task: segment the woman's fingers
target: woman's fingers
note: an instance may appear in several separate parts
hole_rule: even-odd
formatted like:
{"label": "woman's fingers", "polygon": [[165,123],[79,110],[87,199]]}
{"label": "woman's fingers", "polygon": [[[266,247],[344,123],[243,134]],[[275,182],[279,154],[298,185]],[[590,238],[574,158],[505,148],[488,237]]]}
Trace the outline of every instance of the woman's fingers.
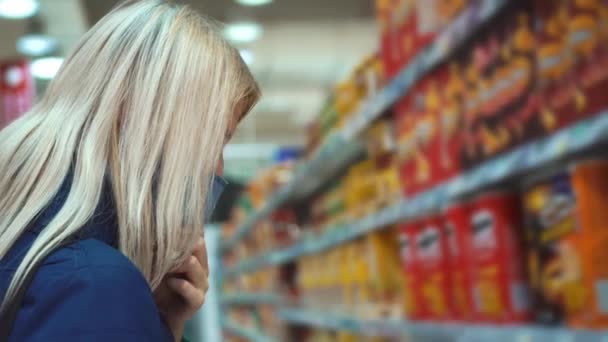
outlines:
{"label": "woman's fingers", "polygon": [[195,245],[192,254],[193,255],[197,258],[201,265],[202,265],[206,270],[208,266],[207,261],[207,255],[204,238],[200,236]]}
{"label": "woman's fingers", "polygon": [[190,282],[196,287],[199,288],[206,289],[207,276],[208,276],[206,268],[203,266],[195,256],[189,256],[186,260],[177,270],[170,275],[171,277],[184,278]]}
{"label": "woman's fingers", "polygon": [[196,287],[190,282],[188,280],[179,278],[169,278],[168,283],[169,287],[183,298],[187,305],[190,310],[195,311],[199,309],[203,305],[205,296],[205,292],[203,290]]}

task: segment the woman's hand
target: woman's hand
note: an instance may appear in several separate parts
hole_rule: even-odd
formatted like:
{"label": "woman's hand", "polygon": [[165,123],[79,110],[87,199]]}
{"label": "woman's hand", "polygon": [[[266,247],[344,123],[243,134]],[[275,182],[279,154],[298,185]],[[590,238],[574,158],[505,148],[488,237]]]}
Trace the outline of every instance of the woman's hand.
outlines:
{"label": "woman's hand", "polygon": [[181,340],[186,322],[193,316],[204,303],[205,295],[208,288],[208,268],[206,250],[202,236],[197,242],[191,256],[185,260],[183,264],[173,272],[169,274],[165,277],[160,285],[154,292],[155,299],[160,312],[171,330],[176,341]]}

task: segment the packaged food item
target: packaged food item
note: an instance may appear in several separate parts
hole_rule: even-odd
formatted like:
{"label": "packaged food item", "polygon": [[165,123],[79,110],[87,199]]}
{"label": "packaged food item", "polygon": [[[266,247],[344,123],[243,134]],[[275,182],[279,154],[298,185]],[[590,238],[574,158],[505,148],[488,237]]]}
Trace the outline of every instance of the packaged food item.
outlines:
{"label": "packaged food item", "polygon": [[389,153],[393,152],[396,146],[394,125],[392,120],[382,119],[375,123],[367,130],[365,138],[367,146],[368,155],[372,158],[380,157]]}
{"label": "packaged food item", "polygon": [[410,222],[399,227],[400,258],[403,271],[402,291],[404,307],[404,315],[407,319],[414,320],[420,320],[426,317],[426,311],[423,305],[421,282],[421,270],[420,265],[416,256],[416,237],[421,227],[420,222]]}
{"label": "packaged food item", "polygon": [[459,173],[461,169],[459,154],[461,149],[463,137],[462,133],[464,118],[464,101],[466,86],[463,74],[459,63],[455,61],[450,63],[448,67],[447,78],[442,96],[444,100],[443,104],[440,109],[440,146],[439,167],[443,179],[448,179]]}
{"label": "packaged food item", "polygon": [[605,246],[608,242],[608,231],[605,226],[608,221],[608,177],[608,162],[598,160],[579,163],[572,168],[572,181],[576,198],[579,228],[583,237],[581,257],[585,291],[580,299],[585,302],[584,309],[568,319],[569,324],[576,327],[588,327],[600,329],[605,329],[608,325],[608,250]]}
{"label": "packaged food item", "polygon": [[576,85],[573,80],[574,55],[570,46],[568,33],[571,14],[569,8],[568,0],[545,1],[541,0],[535,0],[535,32],[537,45],[538,91],[540,99],[540,121],[545,132],[550,132],[570,124],[577,119],[576,113],[580,111],[583,105],[583,98],[581,94],[577,94]]}
{"label": "packaged food item", "polygon": [[370,286],[369,282],[370,266],[366,257],[366,248],[365,241],[362,239],[353,242],[353,248],[352,252],[355,257],[350,261],[353,265],[353,289],[352,296],[353,300],[352,304],[353,306],[350,311],[359,317],[364,317],[367,313],[368,305],[370,302]]}
{"label": "packaged food item", "polygon": [[[527,2],[521,2],[506,14],[505,25],[506,32],[500,47],[501,51],[500,65],[494,72],[492,85],[489,91],[496,94],[492,102],[495,106],[488,111],[495,113],[495,116],[507,130],[509,139],[498,153],[525,142],[542,134],[538,127],[538,114],[540,102],[536,89],[535,42],[533,5]],[[491,157],[496,153],[491,153],[486,157]]]}
{"label": "packaged food item", "polygon": [[535,317],[537,321],[547,324],[560,324],[566,322],[573,327],[602,328],[608,327],[608,292],[604,285],[608,280],[608,256],[605,252],[604,244],[608,241],[608,233],[605,228],[605,214],[608,209],[606,191],[608,184],[605,180],[605,173],[608,169],[608,162],[599,160],[578,163],[568,171],[554,172],[534,180],[524,194],[524,205],[529,253],[528,265],[535,302]]}
{"label": "packaged food item", "polygon": [[570,17],[568,21],[567,36],[569,46],[573,53],[574,63],[572,70],[572,78],[576,86],[575,99],[577,99],[577,119],[587,118],[596,114],[607,107],[608,101],[605,96],[608,85],[608,5],[608,1],[602,0],[568,0]]}
{"label": "packaged food item", "polygon": [[396,73],[399,67],[400,60],[399,45],[399,33],[400,23],[396,12],[397,0],[376,0],[376,16],[379,24],[381,35],[380,42],[380,57],[384,66],[385,78],[392,78]]}
{"label": "packaged food item", "polygon": [[375,166],[374,160],[368,159],[353,166],[349,169],[344,181],[344,194],[345,204],[348,211],[352,218],[359,218],[376,209],[376,199],[378,198],[376,182],[374,174]]}
{"label": "packaged food item", "polygon": [[542,176],[525,191],[523,200],[526,235],[528,243],[528,266],[531,290],[534,301],[534,313],[536,321],[547,324],[559,324],[564,321],[569,313],[574,313],[583,309],[583,302],[581,298],[584,289],[581,260],[581,234],[576,219],[576,201],[569,174],[565,171],[549,177]]}
{"label": "packaged food item", "polygon": [[447,240],[444,237],[444,230],[442,226],[442,221],[440,217],[434,216],[422,220],[421,228],[416,236],[416,257],[419,261],[423,306],[427,310],[428,316],[426,318],[439,321],[452,319],[450,288],[451,281],[449,269]]}
{"label": "packaged food item", "polygon": [[395,75],[410,63],[419,51],[417,7],[417,0],[396,0],[396,6],[394,10],[394,20],[398,23],[397,34],[397,41],[398,61],[393,72],[393,76]]}
{"label": "packaged food item", "polygon": [[463,0],[428,0],[424,1],[408,0],[376,0],[376,11],[381,30],[381,54],[387,78],[392,78],[416,56],[418,52],[430,44],[441,31],[464,9],[469,1]]}
{"label": "packaged food item", "polygon": [[445,225],[449,255],[448,261],[451,284],[450,286],[453,310],[453,315],[455,320],[469,321],[472,319],[474,305],[472,293],[471,245],[470,203],[463,201],[461,202],[455,202],[446,207],[444,214]]}
{"label": "packaged food item", "polygon": [[413,113],[412,110],[414,96],[410,93],[397,102],[394,110],[397,139],[397,143],[396,160],[399,165],[400,178],[403,194],[407,197],[415,192],[415,174],[416,167],[415,156],[417,152],[416,129],[416,118]]}
{"label": "packaged food item", "polygon": [[397,231],[393,229],[386,230],[372,233],[365,238],[367,250],[365,257],[367,260],[369,269],[368,280],[370,287],[370,305],[367,311],[367,318],[378,319],[398,319],[402,317],[402,310],[400,296],[401,276],[399,258],[399,244],[396,238]]}
{"label": "packaged food item", "polygon": [[401,197],[401,188],[402,188],[399,176],[399,168],[396,164],[391,164],[383,170],[379,171],[376,179],[378,199],[378,203],[380,207],[388,206],[398,201]]}
{"label": "packaged food item", "polygon": [[472,287],[474,303],[474,319],[481,322],[508,323],[527,321],[530,317],[530,309],[527,284],[524,268],[522,234],[521,229],[522,225],[518,197],[512,194],[496,192],[481,195],[472,203],[471,224],[472,234],[471,243]]}
{"label": "packaged food item", "polygon": [[421,101],[421,110],[416,113],[416,121],[417,155],[415,159],[416,163],[416,191],[425,191],[444,180],[445,176],[441,164],[441,110],[445,105],[443,96],[439,89],[446,82],[448,74],[446,68],[438,68],[422,80],[419,87],[420,92],[415,95],[419,97],[415,101]]}
{"label": "packaged food item", "polygon": [[535,60],[534,55],[535,41],[532,6],[526,2],[516,2],[473,42],[468,54],[460,57],[464,66],[463,74],[467,84],[464,99],[464,129],[463,148],[461,154],[463,164],[466,169],[537,136],[539,98],[536,93]]}
{"label": "packaged food item", "polygon": [[436,75],[432,74],[426,77],[413,87],[408,109],[401,119],[401,135],[399,140],[402,157],[402,179],[405,183],[405,189],[406,196],[411,196],[430,188],[441,180],[440,169],[439,165],[441,140],[440,135],[439,112],[441,101]]}
{"label": "packaged food item", "polygon": [[458,9],[453,7],[459,4],[455,1],[431,0],[426,0],[424,1],[415,1],[415,19],[416,25],[414,34],[416,37],[416,50],[420,50],[430,44],[441,31],[451,21],[452,17]]}

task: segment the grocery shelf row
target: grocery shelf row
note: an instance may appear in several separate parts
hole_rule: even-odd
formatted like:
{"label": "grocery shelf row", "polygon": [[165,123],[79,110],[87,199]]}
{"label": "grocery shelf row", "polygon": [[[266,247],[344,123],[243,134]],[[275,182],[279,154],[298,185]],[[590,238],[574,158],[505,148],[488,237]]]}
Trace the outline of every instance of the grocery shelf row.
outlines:
{"label": "grocery shelf row", "polygon": [[222,328],[231,334],[247,339],[251,342],[276,342],[276,340],[259,332],[252,329],[243,327],[239,325],[234,322],[229,321],[225,321]]}
{"label": "grocery shelf row", "polygon": [[399,222],[414,218],[440,208],[454,198],[538,168],[550,162],[568,156],[604,141],[608,136],[608,109],[591,118],[559,131],[552,135],[524,145],[468,171],[443,184],[410,199],[403,199],[390,206],[351,224],[328,229],[321,236],[310,236],[290,247],[270,252],[247,259],[226,271],[226,277],[254,271],[262,267],[285,263],[305,255],[314,254]]}
{"label": "grocery shelf row", "polygon": [[223,294],[221,301],[223,305],[252,305],[265,304],[276,305],[281,303],[281,297],[275,294],[271,293],[235,293],[231,294]]}
{"label": "grocery shelf row", "polygon": [[381,115],[388,108],[407,92],[419,79],[444,60],[457,49],[486,22],[497,14],[509,2],[505,0],[483,0],[473,3],[467,8],[438,36],[434,42],[424,49],[391,81],[381,90],[362,105],[360,110],[353,115],[341,130],[329,136],[322,144],[317,152],[312,158],[297,169],[292,180],[271,196],[262,208],[249,216],[237,229],[233,236],[225,241],[222,246],[223,251],[229,250],[245,237],[257,222],[268,216],[284,203],[293,198],[301,198],[316,191],[323,184],[345,166],[351,163],[361,151],[361,145],[356,141],[356,137]]}
{"label": "grocery shelf row", "polygon": [[270,197],[262,208],[251,215],[240,225],[233,236],[232,236],[223,243],[221,248],[225,251],[234,247],[240,240],[246,236],[256,223],[265,218],[287,201],[294,198],[303,198],[308,194],[313,192],[335,173],[363,153],[364,148],[360,142],[354,141],[347,144],[340,136],[335,135],[328,139],[332,142],[317,157],[309,162],[304,164],[297,170],[291,182],[281,188],[271,197]]}
{"label": "grocery shelf row", "polygon": [[444,341],[471,342],[475,341],[512,342],[608,342],[608,334],[594,331],[563,328],[555,328],[526,325],[486,325],[462,323],[420,322],[410,322],[393,319],[371,320],[363,320],[342,315],[329,314],[324,311],[312,311],[303,309],[285,308],[278,311],[278,315],[281,320],[294,324],[317,327],[323,329],[345,331],[372,337],[403,338],[407,336],[427,341],[439,340]]}

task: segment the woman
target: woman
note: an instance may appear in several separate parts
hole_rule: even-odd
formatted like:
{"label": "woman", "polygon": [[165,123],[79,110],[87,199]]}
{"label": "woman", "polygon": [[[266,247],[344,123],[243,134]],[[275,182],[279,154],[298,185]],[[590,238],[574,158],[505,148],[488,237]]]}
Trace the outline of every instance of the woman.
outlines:
{"label": "woman", "polygon": [[[202,304],[206,288],[206,257],[201,238],[208,198],[217,197],[218,178],[213,175],[223,171],[222,150],[240,120],[259,98],[258,87],[236,50],[228,45],[214,25],[188,8],[156,0],[126,2],[106,16],[85,35],[50,85],[44,98],[27,114],[0,132],[0,295],[4,314],[18,302],[17,313],[9,329],[11,341],[151,341],[180,340],[185,323]],[[27,286],[21,301],[18,295],[23,286]]]}

